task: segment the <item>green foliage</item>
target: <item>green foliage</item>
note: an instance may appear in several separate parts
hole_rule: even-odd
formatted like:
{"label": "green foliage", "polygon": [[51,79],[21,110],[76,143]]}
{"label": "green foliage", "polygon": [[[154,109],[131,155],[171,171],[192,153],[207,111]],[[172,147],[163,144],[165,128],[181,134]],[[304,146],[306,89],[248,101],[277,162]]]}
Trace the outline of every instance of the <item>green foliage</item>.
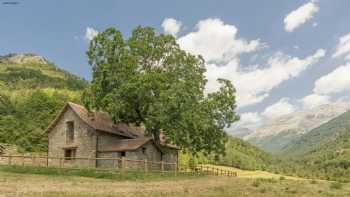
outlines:
{"label": "green foliage", "polygon": [[284,165],[277,168],[277,171],[281,172],[285,172],[291,175],[296,175],[306,177],[340,181],[342,182],[346,181],[350,181],[350,111],[343,114],[313,130],[303,136],[298,140],[289,145],[285,150],[284,156],[285,160]]}
{"label": "green foliage", "polygon": [[[350,143],[346,144],[350,139],[348,138],[340,139],[341,138],[337,137],[338,133],[343,132],[345,129],[350,128],[350,111],[349,111],[333,119],[317,128],[314,129],[291,143],[285,147],[283,154],[292,156],[308,154],[315,154],[312,152],[318,152],[320,146],[327,143],[330,145],[335,145],[339,147],[345,145],[350,148]],[[344,141],[342,144],[338,144],[339,140]],[[335,146],[329,146],[332,148]],[[338,139],[334,140],[336,137]]]}
{"label": "green foliage", "polygon": [[64,73],[64,78],[52,76],[45,75],[41,70],[23,67],[12,67],[9,65],[7,65],[7,68],[0,72],[0,81],[3,81],[5,85],[9,88],[13,89],[34,88],[47,88],[47,87],[64,89],[63,88],[74,90],[79,90],[85,87],[87,83],[86,81],[80,80],[76,77],[67,73]]}
{"label": "green foliage", "polygon": [[209,163],[213,164],[236,167],[240,169],[253,170],[265,170],[269,168],[269,166],[277,164],[280,161],[275,158],[251,144],[235,137],[229,136],[225,146],[225,154],[219,157],[215,154],[207,155],[200,153],[195,156],[189,153],[182,152],[179,156],[180,165],[183,167],[191,168],[192,165],[203,164]]}
{"label": "green foliage", "polygon": [[154,137],[158,144],[161,131],[165,134],[167,142],[175,144],[181,148],[194,154],[201,152],[208,154],[213,152],[220,154],[224,152],[226,137],[225,128],[238,119],[235,113],[235,90],[232,84],[227,80],[219,79],[218,82],[221,86],[219,91],[205,95],[204,90],[207,81],[204,76],[205,70],[204,60],[200,57],[192,55],[180,49],[174,37],[169,35],[156,35],[153,28],[136,27],[129,39],[124,39],[119,31],[113,28],[109,28],[94,38],[87,53],[89,58],[89,62],[93,68],[93,77],[90,88],[85,92],[84,103],[88,108],[102,110],[110,114],[116,122],[122,122],[137,125],[143,125],[148,133]]}
{"label": "green foliage", "polygon": [[40,64],[40,65],[25,64],[21,65],[11,64],[0,64],[0,83],[1,87],[0,92],[0,143],[6,143],[15,144],[19,147],[21,151],[45,151],[47,148],[47,139],[43,132],[48,125],[67,101],[74,101],[79,102],[80,98],[80,92],[88,83],[76,77],[51,65]]}

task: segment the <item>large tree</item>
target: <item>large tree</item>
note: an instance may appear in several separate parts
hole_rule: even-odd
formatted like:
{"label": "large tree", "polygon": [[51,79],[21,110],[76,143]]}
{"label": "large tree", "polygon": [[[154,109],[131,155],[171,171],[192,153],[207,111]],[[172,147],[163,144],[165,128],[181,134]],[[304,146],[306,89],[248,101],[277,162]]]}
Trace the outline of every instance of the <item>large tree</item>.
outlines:
{"label": "large tree", "polygon": [[116,123],[121,122],[145,127],[148,134],[154,137],[156,143],[160,143],[159,136],[161,132],[165,134],[167,143],[171,143],[192,153],[202,152],[207,153],[223,153],[225,148],[226,134],[224,129],[238,119],[235,110],[235,90],[232,84],[227,80],[219,79],[221,86],[217,92],[205,94],[205,86],[207,82],[204,74],[206,70],[203,58],[188,53],[180,49],[173,36],[161,34],[157,35],[152,27],[136,27],[129,39],[124,39],[119,31],[114,28],[109,28],[95,37],[91,42],[87,53],[89,62],[93,69],[93,78],[89,87],[85,92],[84,103],[90,109],[105,111],[110,114]]}

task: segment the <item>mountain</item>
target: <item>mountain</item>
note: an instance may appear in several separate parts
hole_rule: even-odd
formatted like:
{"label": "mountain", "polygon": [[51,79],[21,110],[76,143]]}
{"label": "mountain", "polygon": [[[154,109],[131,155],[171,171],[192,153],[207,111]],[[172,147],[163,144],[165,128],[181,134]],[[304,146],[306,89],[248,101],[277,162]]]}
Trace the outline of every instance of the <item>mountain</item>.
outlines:
{"label": "mountain", "polygon": [[46,148],[46,139],[42,137],[42,131],[50,122],[65,103],[70,100],[79,103],[82,91],[88,84],[88,82],[59,68],[41,56],[34,54],[8,54],[10,55],[0,56],[0,143],[4,143],[15,144],[19,146],[20,150],[35,151],[44,151]]}
{"label": "mountain", "polygon": [[[350,129],[350,110],[324,124],[312,130],[298,139],[295,140],[288,144],[283,150],[284,155],[296,156],[300,156],[302,155],[307,156],[316,155],[323,151],[324,154],[324,150],[336,152],[336,151],[340,151],[345,148],[342,143],[338,143],[344,140],[350,142],[350,138],[340,139],[340,136],[346,135]],[[344,146],[350,145],[350,143]]]}
{"label": "mountain", "polygon": [[285,146],[286,146],[294,140],[304,135],[313,129],[323,124],[345,112],[350,109],[350,103],[346,102],[335,102],[337,103],[328,104],[320,106],[315,108],[297,112],[277,118],[268,122],[263,126],[251,134],[244,137],[244,139],[253,144],[261,148],[266,151],[274,153],[281,153]]}
{"label": "mountain", "polygon": [[253,133],[254,131],[248,128],[235,128],[233,129],[227,130],[228,134],[229,133],[235,137],[243,139],[244,138],[249,135]]}
{"label": "mountain", "polygon": [[298,171],[301,176],[318,176],[318,178],[342,181],[350,181],[350,111],[345,113],[314,129],[303,136],[287,145],[283,151],[283,154],[286,160],[290,161],[295,166],[300,166],[300,168],[293,171]]}

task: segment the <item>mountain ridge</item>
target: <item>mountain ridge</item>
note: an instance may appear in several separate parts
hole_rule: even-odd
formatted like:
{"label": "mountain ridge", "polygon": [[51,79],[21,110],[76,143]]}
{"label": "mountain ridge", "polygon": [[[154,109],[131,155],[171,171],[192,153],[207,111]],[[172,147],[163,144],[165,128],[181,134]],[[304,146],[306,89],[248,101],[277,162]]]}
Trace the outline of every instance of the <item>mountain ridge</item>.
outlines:
{"label": "mountain ridge", "polygon": [[305,111],[300,111],[277,118],[270,121],[250,134],[244,137],[244,141],[245,140],[261,148],[266,151],[274,153],[280,153],[285,146],[292,141],[304,135],[313,129],[323,124],[340,115],[350,109],[350,102],[337,102],[330,104],[322,105],[315,108],[309,109]]}

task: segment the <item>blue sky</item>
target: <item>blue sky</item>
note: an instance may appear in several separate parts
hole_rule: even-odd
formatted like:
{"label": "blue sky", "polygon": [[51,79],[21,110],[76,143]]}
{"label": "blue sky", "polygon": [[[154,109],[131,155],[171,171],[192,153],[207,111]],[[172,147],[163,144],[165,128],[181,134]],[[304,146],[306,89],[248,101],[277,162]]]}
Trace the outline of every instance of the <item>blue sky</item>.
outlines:
{"label": "blue sky", "polygon": [[[328,0],[308,1],[303,0],[283,1],[256,1],[251,0],[223,1],[202,0],[198,1],[130,1],[107,0],[101,1],[73,0],[15,0],[21,3],[17,5],[3,5],[4,0],[0,0],[0,55],[11,53],[32,52],[42,55],[62,68],[87,79],[91,78],[90,67],[87,63],[85,52],[88,46],[85,30],[89,27],[101,32],[111,26],[118,28],[127,37],[133,28],[138,25],[154,27],[159,33],[163,33],[166,26],[167,32],[176,35],[182,48],[193,53],[206,53],[205,58],[208,62],[208,78],[227,77],[238,87],[239,111],[243,116],[241,126],[252,127],[267,119],[274,118],[295,111],[342,99],[347,96],[349,82],[343,74],[350,74],[347,64],[350,54],[350,31],[350,1],[344,0],[332,1]],[[161,25],[167,17],[174,19],[175,24]],[[216,90],[215,82],[211,82],[209,90]],[[335,77],[338,81],[329,85]],[[289,22],[284,22],[289,14]],[[174,25],[180,29],[174,31]]]}

